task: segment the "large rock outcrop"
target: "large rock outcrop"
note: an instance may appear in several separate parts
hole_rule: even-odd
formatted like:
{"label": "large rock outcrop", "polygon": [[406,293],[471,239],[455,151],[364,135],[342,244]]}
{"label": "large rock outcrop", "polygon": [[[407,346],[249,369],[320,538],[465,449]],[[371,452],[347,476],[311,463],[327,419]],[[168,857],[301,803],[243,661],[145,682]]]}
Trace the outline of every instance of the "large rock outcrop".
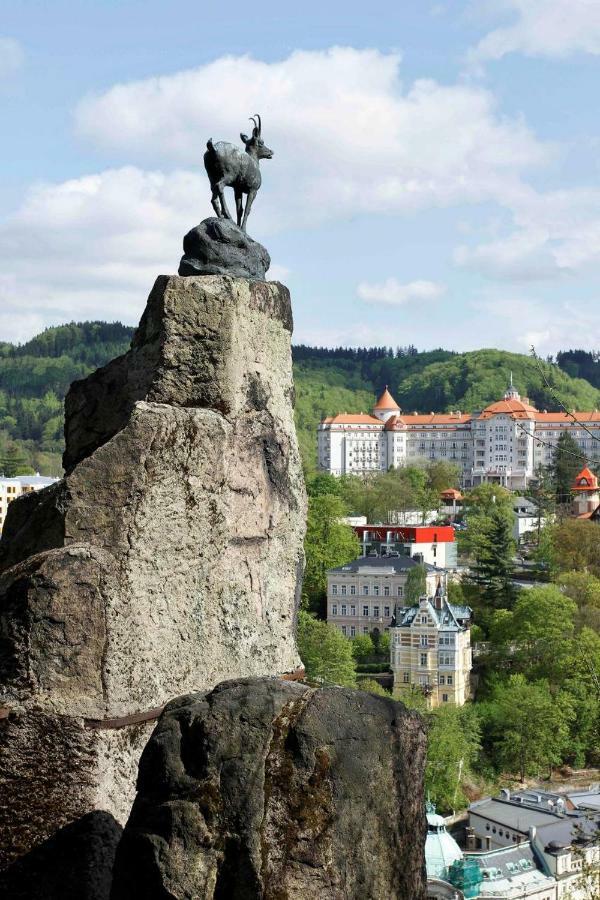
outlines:
{"label": "large rock outcrop", "polygon": [[339,688],[316,689],[272,678],[233,680],[207,693],[181,697],[168,705],[141,759],[137,798],[117,852],[112,900],[305,900],[425,900],[424,848],[426,829],[422,792],[425,740],[421,719],[399,703],[362,692]]}
{"label": "large rock outcrop", "polygon": [[[60,842],[60,828],[67,836],[90,824],[114,842],[131,808],[138,757],[164,702],[186,691],[207,689],[226,678],[291,672],[300,665],[294,638],[295,602],[302,565],[305,497],[294,427],[290,339],[292,322],[289,293],[282,285],[224,277],[160,277],[156,281],[130,351],[72,387],[66,402],[66,477],[56,485],[12,503],[0,546],[0,869],[27,853],[42,860],[44,841]],[[73,897],[107,897],[108,883],[95,861],[89,884]]]}

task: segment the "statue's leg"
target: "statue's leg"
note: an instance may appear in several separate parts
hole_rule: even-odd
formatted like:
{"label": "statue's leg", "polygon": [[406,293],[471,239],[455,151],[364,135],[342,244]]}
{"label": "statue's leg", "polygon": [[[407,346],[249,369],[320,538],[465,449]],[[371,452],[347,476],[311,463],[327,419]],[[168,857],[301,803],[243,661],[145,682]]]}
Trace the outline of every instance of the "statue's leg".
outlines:
{"label": "statue's leg", "polygon": [[224,189],[225,185],[223,181],[219,181],[216,186],[218,193],[221,205],[222,213],[225,218],[232,219],[230,214],[225,200]]}
{"label": "statue's leg", "polygon": [[211,203],[216,213],[217,217],[222,217],[222,213],[220,205],[219,196],[216,186],[212,191]]}
{"label": "statue's leg", "polygon": [[242,199],[242,191],[235,189],[236,212],[237,220],[237,225],[240,226],[242,221],[243,212]]}
{"label": "statue's leg", "polygon": [[245,207],[242,224],[242,230],[246,232],[246,227],[247,219],[257,192],[256,190],[248,192],[248,195]]}

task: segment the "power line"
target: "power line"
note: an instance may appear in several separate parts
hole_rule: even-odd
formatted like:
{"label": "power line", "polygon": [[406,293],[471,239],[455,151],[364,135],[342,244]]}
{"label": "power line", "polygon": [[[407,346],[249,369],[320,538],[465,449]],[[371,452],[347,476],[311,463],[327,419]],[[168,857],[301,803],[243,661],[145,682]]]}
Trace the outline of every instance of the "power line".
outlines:
{"label": "power line", "polygon": [[[558,444],[552,443],[532,434],[517,421],[515,421],[516,426],[526,435],[531,438],[531,440],[542,444],[549,447],[554,450],[556,450]],[[561,453],[563,453],[574,457],[585,463],[588,463],[588,456],[565,449],[561,449]]]}
{"label": "power line", "polygon": [[531,348],[531,353],[546,386],[554,400],[555,400],[565,413],[568,416],[580,427],[589,434],[592,439],[600,444],[600,439],[590,431],[584,423],[579,421],[573,412],[568,410],[557,395],[549,381],[541,365],[541,361],[538,357],[533,344]]}

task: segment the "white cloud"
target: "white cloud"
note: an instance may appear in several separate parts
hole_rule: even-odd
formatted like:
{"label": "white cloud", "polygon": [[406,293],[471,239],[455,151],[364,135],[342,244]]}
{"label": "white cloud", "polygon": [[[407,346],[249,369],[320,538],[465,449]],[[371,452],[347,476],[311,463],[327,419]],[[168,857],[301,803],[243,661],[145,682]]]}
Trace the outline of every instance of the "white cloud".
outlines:
{"label": "white cloud", "polygon": [[598,266],[600,262],[600,191],[582,188],[538,193],[531,189],[524,188],[511,198],[513,217],[513,226],[509,233],[477,246],[460,246],[455,253],[455,262],[493,278],[526,281],[540,279],[553,279],[559,276],[570,276]]}
{"label": "white cloud", "polygon": [[25,56],[22,46],[18,41],[12,38],[0,36],[0,80],[10,77],[21,68],[24,62]]}
{"label": "white cloud", "polygon": [[377,283],[361,282],[357,287],[357,294],[361,299],[370,304],[377,304],[393,306],[399,306],[414,301],[427,301],[439,298],[445,291],[445,285],[425,280],[416,280],[403,285],[394,278],[390,277],[383,282]]}
{"label": "white cloud", "polygon": [[545,163],[552,150],[536,140],[523,121],[499,116],[492,93],[478,86],[462,84],[446,86],[424,78],[406,87],[400,83],[400,55],[338,47],[325,51],[296,51],[280,62],[268,63],[248,57],[223,57],[207,65],[173,75],[116,85],[101,95],[83,99],[74,117],[79,134],[98,146],[124,154],[128,161],[165,167],[192,166],[203,174],[202,157],[207,137],[237,141],[239,131],[249,128],[247,117],[257,109],[263,114],[263,139],[276,152],[272,161],[263,161],[264,183],[253,217],[269,230],[365,212],[401,212],[443,205],[501,199],[512,191],[525,169]]}
{"label": "white cloud", "polygon": [[529,56],[563,58],[578,52],[600,54],[600,3],[596,0],[491,0],[490,7],[498,12],[512,14],[512,21],[489,32],[469,54],[471,61],[480,62],[499,59],[510,53],[518,52]]}
{"label": "white cloud", "polygon": [[56,184],[39,184],[31,189],[20,209],[0,226],[0,302],[3,312],[2,339],[20,340],[43,325],[75,319],[97,318],[136,321],[143,308],[148,293],[157,274],[176,272],[182,251],[183,223],[191,224],[198,220],[197,210],[204,185],[199,175],[175,172],[170,175],[127,167]]}

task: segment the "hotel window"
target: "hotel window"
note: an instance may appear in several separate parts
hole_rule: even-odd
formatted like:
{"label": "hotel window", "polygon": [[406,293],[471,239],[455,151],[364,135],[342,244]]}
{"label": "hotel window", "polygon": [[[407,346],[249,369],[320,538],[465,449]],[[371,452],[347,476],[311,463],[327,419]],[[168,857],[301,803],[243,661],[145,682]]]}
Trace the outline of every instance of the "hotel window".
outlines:
{"label": "hotel window", "polygon": [[444,702],[448,702],[448,694],[444,693],[442,696],[442,701]]}
{"label": "hotel window", "polygon": [[389,617],[390,615],[390,608],[389,606],[385,606],[384,609],[384,615],[385,617]]}
{"label": "hotel window", "polygon": [[420,645],[426,647],[428,646],[428,639],[427,635],[421,635],[420,638]]}
{"label": "hotel window", "polygon": [[331,589],[332,595],[337,595],[337,584],[332,584]]}
{"label": "hotel window", "polygon": [[357,615],[356,614],[356,607],[355,605],[351,605],[350,610],[350,614],[353,616]]}
{"label": "hotel window", "polygon": [[427,615],[421,615],[421,620],[420,618],[421,624],[426,624],[428,623],[428,619]]}
{"label": "hotel window", "polygon": [[338,609],[337,605],[335,604],[333,605],[332,606],[332,615],[335,616],[337,615]]}
{"label": "hotel window", "polygon": [[345,596],[347,590],[346,585],[342,585],[341,588],[341,594]]}
{"label": "hotel window", "polygon": [[420,665],[422,666],[426,666],[428,661],[428,657],[427,653],[421,653],[420,656]]}
{"label": "hotel window", "polygon": [[408,672],[404,672],[403,675],[403,683],[407,684],[410,683],[410,673]]}
{"label": "hotel window", "polygon": [[342,625],[341,628],[342,634],[345,636],[347,633],[347,629],[346,625]]}
{"label": "hotel window", "polygon": [[363,595],[368,596],[369,594],[369,587],[368,585],[364,585],[363,588]]}
{"label": "hotel window", "polygon": [[374,594],[375,596],[379,596],[379,587],[380,586],[376,585],[374,587]]}
{"label": "hotel window", "polygon": [[390,596],[390,589],[389,585],[385,585],[384,588],[384,596]]}
{"label": "hotel window", "polygon": [[441,685],[445,685],[445,677],[444,675],[440,675],[439,678],[439,684]]}
{"label": "hotel window", "polygon": [[367,626],[363,626],[363,634],[367,635],[369,634],[369,630]]}
{"label": "hotel window", "polygon": [[356,635],[356,627],[351,625],[350,632],[351,637],[355,637]]}
{"label": "hotel window", "polygon": [[369,609],[368,605],[364,605],[362,609],[362,613],[363,617],[368,617],[369,613]]}
{"label": "hotel window", "polygon": [[347,614],[347,608],[345,604],[341,606],[341,615],[344,616]]}
{"label": "hotel window", "polygon": [[378,616],[379,618],[379,613],[380,607],[378,606],[374,606],[373,609],[373,616],[377,618]]}
{"label": "hotel window", "polygon": [[401,598],[403,597],[403,588],[402,586],[398,586],[397,589],[397,596]]}
{"label": "hotel window", "polygon": [[447,678],[447,682],[448,686],[452,686],[453,684],[453,677],[452,675],[448,675]]}
{"label": "hotel window", "polygon": [[350,585],[350,593],[351,595],[355,595],[356,593],[356,586],[354,585]]}

